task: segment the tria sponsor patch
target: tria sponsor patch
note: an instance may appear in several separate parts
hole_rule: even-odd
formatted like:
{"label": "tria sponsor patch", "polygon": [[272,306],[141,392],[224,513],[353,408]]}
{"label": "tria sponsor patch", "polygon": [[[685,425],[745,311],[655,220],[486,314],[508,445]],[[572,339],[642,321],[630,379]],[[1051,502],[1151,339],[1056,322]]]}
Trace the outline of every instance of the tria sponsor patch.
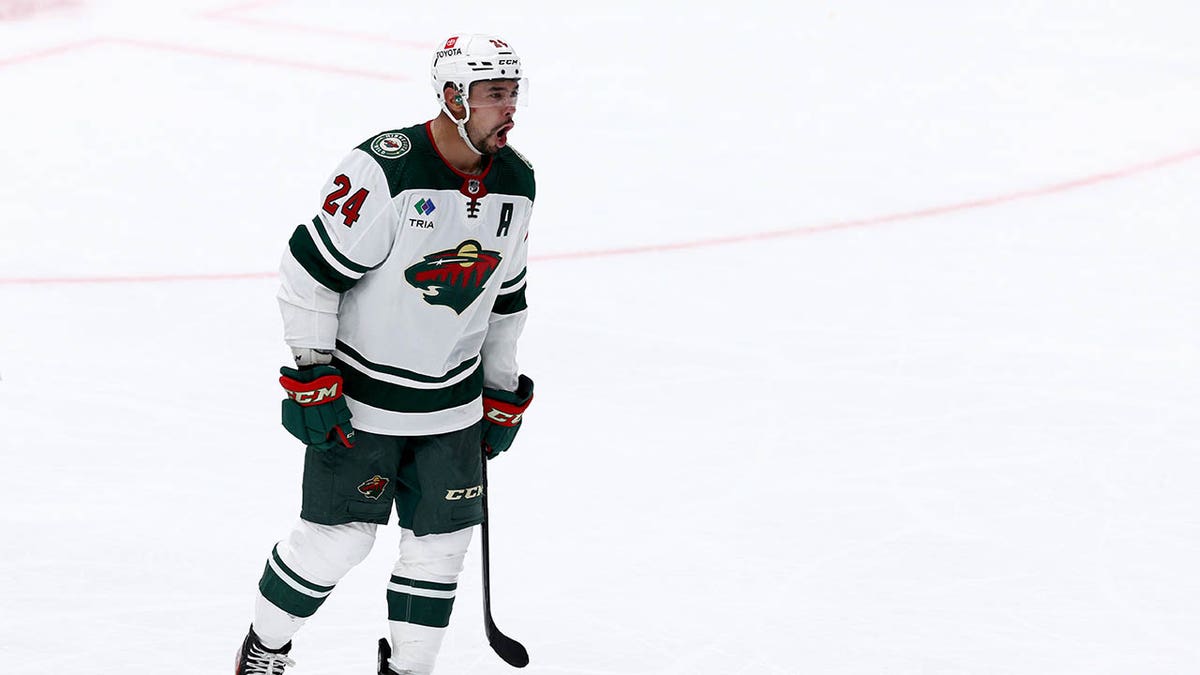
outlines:
{"label": "tria sponsor patch", "polygon": [[422,198],[414,204],[414,208],[418,214],[427,216],[432,214],[436,207],[431,199]]}

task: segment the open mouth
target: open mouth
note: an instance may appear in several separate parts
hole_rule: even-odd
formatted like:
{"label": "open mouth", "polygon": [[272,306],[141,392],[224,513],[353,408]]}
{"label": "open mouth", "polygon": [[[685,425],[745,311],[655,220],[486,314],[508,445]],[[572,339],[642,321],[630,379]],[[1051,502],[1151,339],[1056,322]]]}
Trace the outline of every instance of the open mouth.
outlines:
{"label": "open mouth", "polygon": [[497,139],[501,147],[506,146],[508,132],[513,128],[514,124],[509,123],[500,127],[496,132]]}

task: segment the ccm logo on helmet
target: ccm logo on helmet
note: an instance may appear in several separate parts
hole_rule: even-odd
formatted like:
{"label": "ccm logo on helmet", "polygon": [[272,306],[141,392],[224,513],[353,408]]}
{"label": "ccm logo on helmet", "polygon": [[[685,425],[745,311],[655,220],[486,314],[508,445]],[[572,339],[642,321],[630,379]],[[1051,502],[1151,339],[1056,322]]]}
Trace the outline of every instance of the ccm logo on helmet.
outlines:
{"label": "ccm logo on helmet", "polygon": [[482,495],[482,485],[464,489],[448,490],[445,499],[451,501],[476,498]]}
{"label": "ccm logo on helmet", "polygon": [[513,59],[500,59],[496,62],[501,66],[506,65],[519,65],[519,60]]}

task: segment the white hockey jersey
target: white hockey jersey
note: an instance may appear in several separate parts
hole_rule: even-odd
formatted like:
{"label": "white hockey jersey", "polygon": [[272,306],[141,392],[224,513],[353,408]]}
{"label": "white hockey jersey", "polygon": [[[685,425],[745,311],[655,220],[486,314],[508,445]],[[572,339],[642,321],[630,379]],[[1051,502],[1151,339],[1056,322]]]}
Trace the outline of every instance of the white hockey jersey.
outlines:
{"label": "white hockey jersey", "polygon": [[466,175],[451,167],[437,151],[427,124],[378,134],[351,152],[328,180],[317,216],[294,231],[282,260],[279,299],[287,342],[292,347],[330,349],[345,381],[345,394],[356,429],[391,435],[427,435],[463,429],[482,418],[482,387],[515,390],[517,383],[516,343],[524,324],[528,225],[536,189],[531,165],[509,147],[503,148],[478,175]]}

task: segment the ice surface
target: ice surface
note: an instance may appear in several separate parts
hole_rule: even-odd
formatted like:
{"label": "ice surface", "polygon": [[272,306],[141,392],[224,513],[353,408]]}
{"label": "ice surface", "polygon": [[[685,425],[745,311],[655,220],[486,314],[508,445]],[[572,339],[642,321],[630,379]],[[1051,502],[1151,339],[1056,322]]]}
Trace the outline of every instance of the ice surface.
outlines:
{"label": "ice surface", "polygon": [[[496,621],[531,650],[530,674],[1171,675],[1200,672],[1200,134],[1200,8],[1190,2],[851,3],[409,3],[279,0],[233,5],[194,0],[173,3],[71,2],[0,23],[0,430],[0,572],[0,673],[225,673],[249,621],[255,584],[271,546],[298,514],[300,451],[278,424],[276,368],[285,361],[271,275],[290,230],[317,209],[321,184],[344,152],[375,132],[425,120],[436,112],[426,78],[430,50],[455,31],[497,31],[521,51],[532,81],[533,105],[521,111],[511,140],[538,168],[528,327],[520,359],[540,391],[514,450],[491,466]],[[295,641],[296,673],[371,673],[397,533],[391,527]],[[505,673],[482,637],[477,557],[470,556],[439,673]]]}

